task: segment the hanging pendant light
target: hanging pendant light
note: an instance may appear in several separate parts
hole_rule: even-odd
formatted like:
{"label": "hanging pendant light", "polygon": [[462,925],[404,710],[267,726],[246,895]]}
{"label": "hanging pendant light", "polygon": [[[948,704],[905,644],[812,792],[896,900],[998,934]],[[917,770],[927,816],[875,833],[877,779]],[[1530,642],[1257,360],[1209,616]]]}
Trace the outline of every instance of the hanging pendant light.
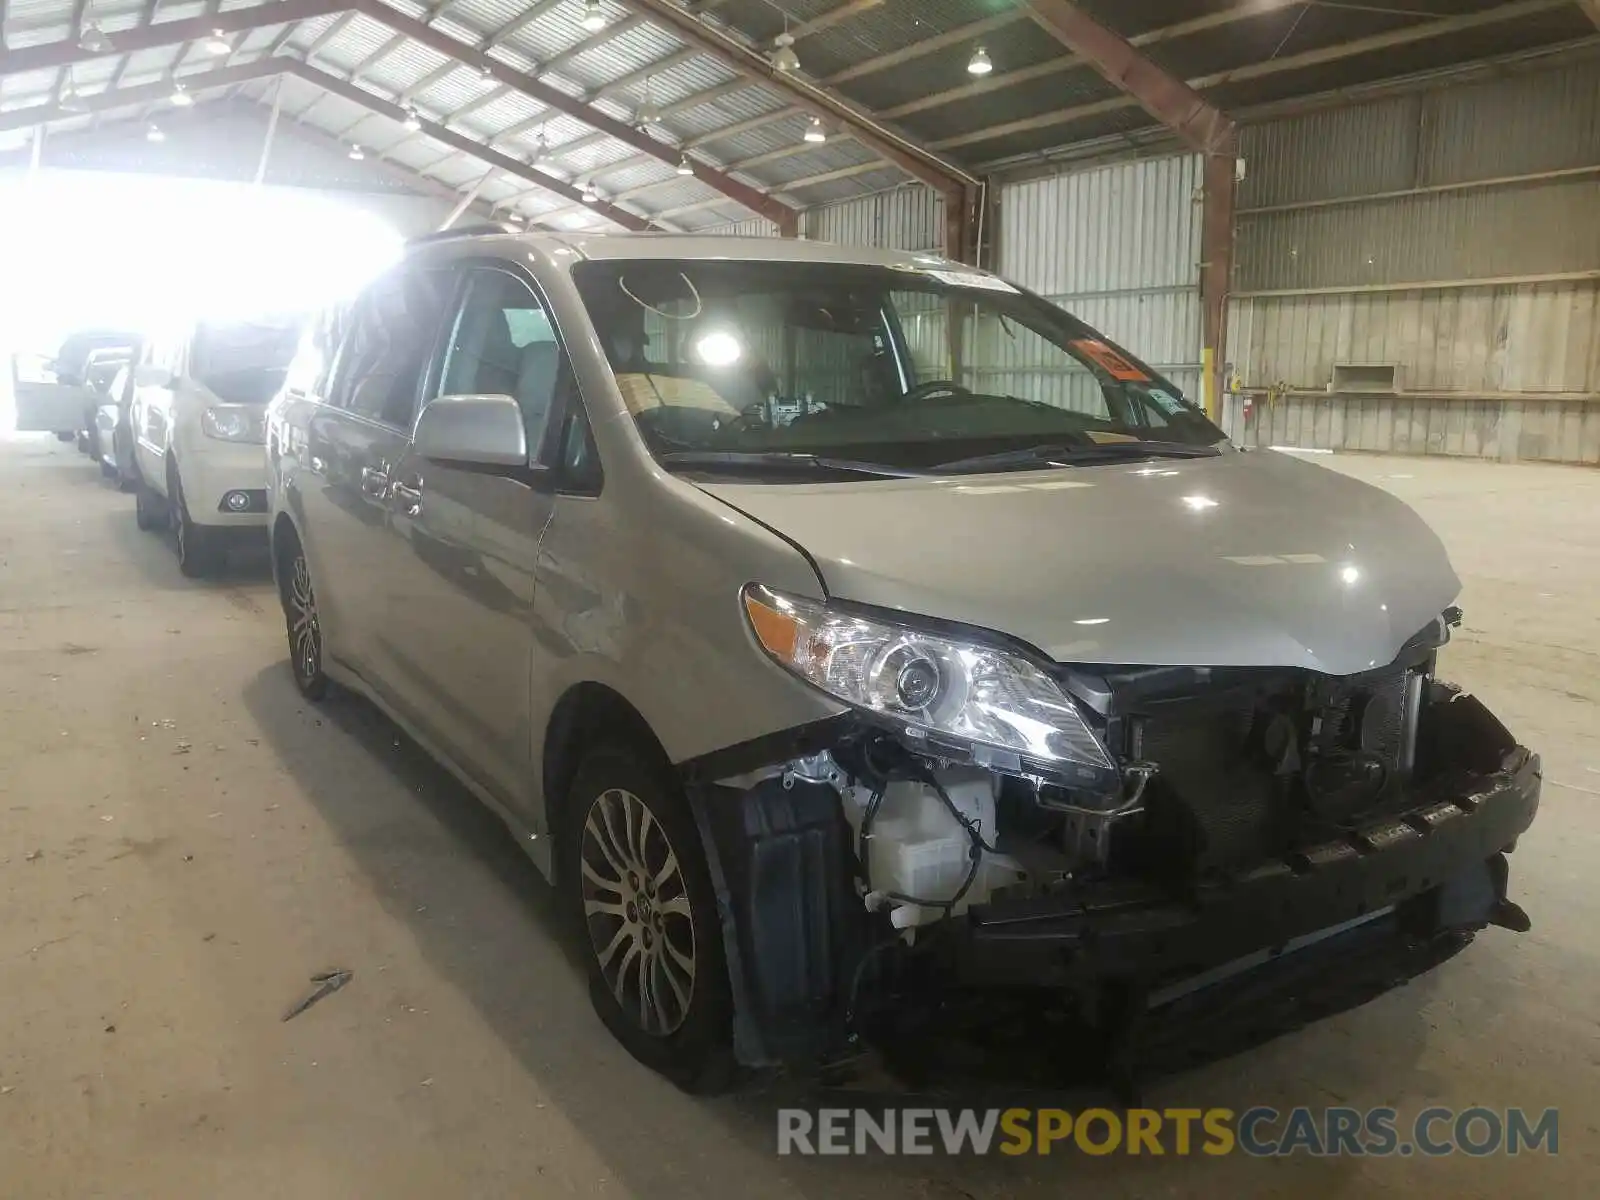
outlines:
{"label": "hanging pendant light", "polygon": [[184,108],[192,106],[194,102],[193,97],[188,92],[183,83],[174,81],[173,90],[169,98],[171,104],[175,107]]}
{"label": "hanging pendant light", "polygon": [[991,73],[994,65],[984,49],[980,45],[975,51],[967,65],[968,73],[975,76],[985,76]]}
{"label": "hanging pendant light", "polygon": [[801,65],[797,54],[794,49],[795,39],[788,28],[786,17],[784,30],[774,40],[774,50],[770,57],[771,64],[775,70],[786,74],[798,71]]}
{"label": "hanging pendant light", "polygon": [[364,160],[365,156],[364,150],[359,143],[352,143],[347,156],[353,161],[360,161]]}
{"label": "hanging pendant light", "polygon": [[203,43],[203,48],[209,53],[215,55],[226,55],[232,53],[232,46],[221,29],[214,29],[211,35]]}
{"label": "hanging pendant light", "polygon": [[88,111],[88,106],[78,92],[69,73],[60,93],[58,107],[62,112],[73,113],[84,113]]}
{"label": "hanging pendant light", "polygon": [[89,21],[85,25],[79,37],[78,44],[81,49],[87,52],[98,54],[108,53],[114,51],[114,45],[110,39],[100,27],[97,22]]}
{"label": "hanging pendant light", "polygon": [[601,8],[600,0],[584,0],[583,13],[580,23],[582,28],[590,32],[598,32],[606,27],[607,19]]}
{"label": "hanging pendant light", "polygon": [[421,130],[422,126],[421,119],[415,110],[408,107],[405,111],[405,116],[401,126],[408,132],[417,132]]}
{"label": "hanging pendant light", "polygon": [[820,117],[812,117],[803,135],[803,140],[808,143],[817,144],[824,144],[828,138]]}
{"label": "hanging pendant light", "polygon": [[587,182],[582,185],[581,197],[583,202],[589,204],[597,203],[599,197],[592,183]]}
{"label": "hanging pendant light", "polygon": [[693,165],[686,154],[680,156],[676,169],[676,173],[681,176],[692,176],[694,173]]}
{"label": "hanging pendant light", "polygon": [[659,123],[662,118],[660,107],[654,102],[649,83],[647,81],[644,101],[637,108],[635,119],[638,126],[645,126]]}
{"label": "hanging pendant light", "polygon": [[146,135],[146,140],[153,143],[157,143],[164,142],[166,138],[165,134],[156,123],[151,123],[147,126]]}

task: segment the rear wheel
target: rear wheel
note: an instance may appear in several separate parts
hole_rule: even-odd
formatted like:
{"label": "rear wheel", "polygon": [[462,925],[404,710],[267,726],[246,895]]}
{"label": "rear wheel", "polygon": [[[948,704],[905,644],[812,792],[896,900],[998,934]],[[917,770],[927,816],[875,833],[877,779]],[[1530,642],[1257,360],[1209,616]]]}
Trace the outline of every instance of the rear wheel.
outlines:
{"label": "rear wheel", "polygon": [[579,768],[565,811],[561,889],[581,928],[592,1003],[604,1024],[634,1057],[692,1093],[726,1089],[732,1079],[731,1028],[732,1003],[714,894],[695,823],[677,786],[628,747],[608,745],[591,750]]}
{"label": "rear wheel", "polygon": [[179,471],[175,463],[169,466],[168,477],[169,511],[180,571],[187,577],[198,578],[213,574],[218,570],[225,555],[217,531],[196,524],[190,516],[183,493]]}
{"label": "rear wheel", "polygon": [[318,700],[327,694],[329,682],[323,668],[323,645],[319,610],[308,564],[297,538],[290,533],[283,544],[280,575],[291,666],[297,687],[309,699]]}

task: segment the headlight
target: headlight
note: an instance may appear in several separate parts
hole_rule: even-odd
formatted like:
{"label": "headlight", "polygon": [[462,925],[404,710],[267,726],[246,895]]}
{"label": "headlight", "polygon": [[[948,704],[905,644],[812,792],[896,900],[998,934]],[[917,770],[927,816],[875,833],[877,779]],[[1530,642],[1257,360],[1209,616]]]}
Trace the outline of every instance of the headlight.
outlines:
{"label": "headlight", "polygon": [[204,409],[201,415],[201,425],[204,435],[215,439],[242,442],[265,443],[263,413],[252,408],[213,406]]}
{"label": "headlight", "polygon": [[975,761],[1000,769],[1024,769],[1030,764],[1061,770],[1078,779],[1102,781],[1115,765],[1074,704],[1045,673],[1021,655],[981,643],[945,637],[879,619],[837,611],[812,601],[782,595],[754,584],[744,590],[744,608],[757,641],[777,662],[820,689],[849,704],[893,721],[909,737],[964,744]]}

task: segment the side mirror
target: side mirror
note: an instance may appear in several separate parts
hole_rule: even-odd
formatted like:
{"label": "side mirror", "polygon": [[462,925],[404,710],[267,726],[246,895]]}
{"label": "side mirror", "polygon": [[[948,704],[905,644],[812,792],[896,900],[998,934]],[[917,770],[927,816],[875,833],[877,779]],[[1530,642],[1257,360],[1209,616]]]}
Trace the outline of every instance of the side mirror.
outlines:
{"label": "side mirror", "polygon": [[175,380],[173,371],[166,367],[148,363],[139,365],[135,372],[135,382],[138,387],[170,388]]}
{"label": "side mirror", "polygon": [[528,468],[528,445],[521,409],[515,400],[506,394],[442,396],[425,405],[418,417],[413,434],[413,444],[418,455],[442,464],[470,468]]}

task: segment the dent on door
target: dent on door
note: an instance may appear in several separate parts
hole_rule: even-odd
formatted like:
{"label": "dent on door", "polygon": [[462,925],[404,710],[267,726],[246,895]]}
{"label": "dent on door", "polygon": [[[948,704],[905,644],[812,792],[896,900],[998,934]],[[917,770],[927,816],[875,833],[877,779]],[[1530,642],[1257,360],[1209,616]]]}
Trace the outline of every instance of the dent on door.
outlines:
{"label": "dent on door", "polygon": [[393,477],[403,490],[390,490],[390,521],[400,559],[390,597],[384,654],[408,691],[408,704],[469,771],[521,809],[529,798],[528,747],[529,684],[533,651],[529,622],[534,596],[534,564],[540,537],[549,514],[549,498],[516,481],[409,459]]}

